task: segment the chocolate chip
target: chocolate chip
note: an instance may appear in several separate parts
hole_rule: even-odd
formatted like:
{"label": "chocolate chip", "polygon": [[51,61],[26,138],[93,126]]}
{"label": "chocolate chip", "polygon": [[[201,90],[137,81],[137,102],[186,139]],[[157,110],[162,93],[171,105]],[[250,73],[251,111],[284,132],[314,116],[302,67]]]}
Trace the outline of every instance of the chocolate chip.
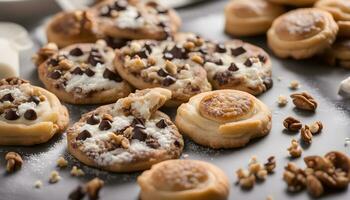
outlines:
{"label": "chocolate chip", "polygon": [[223,72],[218,72],[214,75],[213,79],[219,82],[217,83],[220,85],[222,85],[227,84],[232,75],[231,72],[227,71]]}
{"label": "chocolate chip", "polygon": [[144,47],[147,51],[150,55],[152,52],[152,46],[151,48],[152,44],[151,43],[147,41],[144,46]]}
{"label": "chocolate chip", "polygon": [[176,140],[174,143],[174,144],[176,147],[180,147],[180,142]]}
{"label": "chocolate chip", "polygon": [[222,59],[219,59],[215,60],[211,60],[206,62],[211,62],[217,65],[223,65],[223,63]]}
{"label": "chocolate chip", "polygon": [[115,73],[110,70],[106,68],[103,74],[103,77],[107,79],[112,80],[116,82],[121,82],[123,81],[121,77],[120,78],[119,74]]}
{"label": "chocolate chip", "polygon": [[137,52],[133,55],[136,56],[136,55],[139,56],[140,58],[144,58],[144,59],[148,58],[146,51],[147,50],[144,50]]}
{"label": "chocolate chip", "polygon": [[88,138],[92,137],[91,133],[89,131],[85,130],[81,132],[80,132],[76,138],[76,140],[82,140],[83,141],[87,139]]}
{"label": "chocolate chip", "polygon": [[112,8],[108,5],[104,6],[100,9],[100,16],[108,17],[111,16],[111,12]]}
{"label": "chocolate chip", "polygon": [[47,64],[54,67],[59,65],[59,61],[56,59],[51,58],[51,59],[48,60]]}
{"label": "chocolate chip", "polygon": [[55,79],[56,80],[60,78],[62,74],[61,71],[57,70],[55,70],[51,73],[50,74],[50,78]]}
{"label": "chocolate chip", "polygon": [[89,55],[88,59],[88,63],[92,65],[92,66],[96,66],[98,63],[103,64],[104,62],[103,63],[102,58],[97,49],[92,49]]}
{"label": "chocolate chip", "polygon": [[99,117],[95,114],[91,115],[87,120],[87,123],[91,125],[95,125],[99,123],[100,123],[100,121]]}
{"label": "chocolate chip", "polygon": [[82,200],[85,196],[86,194],[82,186],[79,186],[69,194],[68,199],[71,200]]}
{"label": "chocolate chip", "polygon": [[143,127],[145,124],[145,120],[141,118],[134,118],[132,122],[131,126],[134,127],[139,124],[141,124]]}
{"label": "chocolate chip", "polygon": [[7,93],[9,94],[5,94],[0,100],[0,102],[8,101],[13,102],[14,100],[14,98],[11,93]]}
{"label": "chocolate chip", "polygon": [[261,61],[259,62],[266,63],[267,59],[264,55],[258,55],[258,59]]}
{"label": "chocolate chip", "polygon": [[33,102],[37,105],[41,102],[40,98],[37,96],[32,96],[29,98],[29,102]]}
{"label": "chocolate chip", "polygon": [[16,120],[20,118],[18,111],[14,109],[12,109],[8,110],[6,113],[5,111],[5,115],[4,118],[8,120]]}
{"label": "chocolate chip", "polygon": [[161,129],[166,128],[168,126],[165,120],[163,119],[160,120],[160,121],[156,123],[156,126]]}
{"label": "chocolate chip", "polygon": [[89,68],[87,69],[86,69],[84,73],[89,77],[91,77],[95,75],[95,72]]}
{"label": "chocolate chip", "polygon": [[83,51],[78,47],[77,47],[73,49],[69,52],[70,55],[78,57],[76,56],[82,56],[83,55]]}
{"label": "chocolate chip", "polygon": [[248,66],[246,67],[250,67],[254,64],[253,63],[250,58],[246,58],[248,59],[244,62],[244,65]]}
{"label": "chocolate chip", "polygon": [[270,77],[266,77],[264,78],[263,79],[263,84],[265,85],[266,89],[269,89],[273,87],[273,81]]}
{"label": "chocolate chip", "polygon": [[162,84],[164,86],[169,86],[175,83],[176,81],[177,80],[173,77],[168,75],[163,81]]}
{"label": "chocolate chip", "polygon": [[127,10],[126,9],[128,5],[128,2],[124,0],[118,0],[120,1],[116,1],[114,4],[114,10],[119,11]]}
{"label": "chocolate chip", "polygon": [[132,139],[136,139],[141,141],[145,141],[147,139],[147,135],[143,130],[143,129],[137,126],[133,128],[133,134]]}
{"label": "chocolate chip", "polygon": [[36,120],[37,118],[37,113],[32,109],[27,109],[29,110],[25,111],[24,116],[25,119],[30,120]]}
{"label": "chocolate chip", "polygon": [[78,75],[83,75],[84,72],[83,71],[80,67],[76,67],[72,72],[71,70],[71,74]]}
{"label": "chocolate chip", "polygon": [[112,127],[112,125],[110,121],[108,120],[102,120],[99,126],[99,129],[103,131],[108,130]]}
{"label": "chocolate chip", "polygon": [[231,54],[234,56],[238,56],[245,53],[247,51],[242,47],[237,47],[239,48],[231,49]]}
{"label": "chocolate chip", "polygon": [[230,71],[238,71],[239,69],[235,63],[231,63],[228,69]]}
{"label": "chocolate chip", "polygon": [[216,52],[221,53],[226,53],[227,49],[226,51],[226,48],[224,44],[217,44],[216,47]]}
{"label": "chocolate chip", "polygon": [[168,76],[169,75],[165,70],[161,68],[161,69],[158,70],[157,73],[159,76],[164,77]]}
{"label": "chocolate chip", "polygon": [[128,39],[124,39],[109,37],[108,36],[105,40],[108,46],[112,47],[113,49],[117,49],[121,48],[125,46],[129,40]]}
{"label": "chocolate chip", "polygon": [[184,48],[180,48],[175,45],[171,50],[164,50],[163,55],[164,53],[164,59],[170,60],[175,59],[187,59],[188,57],[188,56]]}
{"label": "chocolate chip", "polygon": [[146,141],[147,146],[148,146],[154,149],[158,149],[160,146],[159,142],[156,140],[152,138],[148,139]]}

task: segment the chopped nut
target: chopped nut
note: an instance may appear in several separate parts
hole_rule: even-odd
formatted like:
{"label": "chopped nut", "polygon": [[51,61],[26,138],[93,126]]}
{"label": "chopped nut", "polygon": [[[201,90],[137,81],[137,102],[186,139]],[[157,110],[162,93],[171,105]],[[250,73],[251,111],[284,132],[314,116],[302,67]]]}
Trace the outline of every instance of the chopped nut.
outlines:
{"label": "chopped nut", "polygon": [[177,66],[173,63],[171,61],[167,60],[165,65],[166,71],[170,73],[170,74],[174,74],[173,75],[177,73]]}
{"label": "chopped nut", "polygon": [[298,81],[296,80],[292,80],[290,83],[289,88],[293,90],[296,90],[300,88],[300,85]]}
{"label": "chopped nut", "polygon": [[61,180],[61,178],[59,174],[60,173],[56,171],[52,171],[50,175],[49,182],[49,183],[53,184],[56,183]]}
{"label": "chopped nut", "polygon": [[68,70],[72,68],[73,67],[73,63],[69,60],[68,59],[64,59],[60,61],[59,62],[59,68],[63,70]]}
{"label": "chopped nut", "polygon": [[288,189],[288,190],[292,192],[296,192],[302,190],[306,185],[306,176],[304,171],[296,166],[296,165],[292,163],[287,163],[289,164],[285,167],[285,171],[283,175],[283,180],[287,183]]}
{"label": "chopped nut", "polygon": [[102,119],[104,120],[113,121],[113,116],[109,114],[106,114],[106,113],[102,115]]}
{"label": "chopped nut", "polygon": [[151,66],[155,65],[156,63],[156,59],[154,57],[150,56],[149,56],[147,60],[148,65]]}
{"label": "chopped nut", "polygon": [[142,70],[146,65],[146,64],[140,57],[136,56],[134,56],[136,57],[132,59],[128,61],[127,60],[125,66],[129,69],[134,72],[138,72]]}
{"label": "chopped nut", "polygon": [[39,50],[32,58],[32,59],[36,66],[38,66],[58,52],[58,46],[54,43],[48,43]]}
{"label": "chopped nut", "polygon": [[34,183],[34,187],[38,189],[42,187],[43,183],[42,185],[42,181],[38,180]]}
{"label": "chopped nut", "polygon": [[240,179],[248,177],[250,173],[248,172],[250,171],[240,168],[236,171],[237,178]]}
{"label": "chopped nut", "polygon": [[313,135],[318,134],[322,131],[323,127],[323,126],[322,122],[318,121],[315,122],[309,126],[310,130]]}
{"label": "chopped nut", "polygon": [[287,105],[288,101],[287,97],[283,95],[280,95],[278,98],[277,102],[280,107],[283,107]]}
{"label": "chopped nut", "polygon": [[70,173],[71,173],[72,176],[78,176],[76,177],[80,176],[84,176],[85,174],[83,170],[78,168],[77,166],[73,166],[73,167]]}
{"label": "chopped nut", "polygon": [[259,170],[256,175],[257,178],[261,180],[265,180],[267,176],[268,173],[267,170],[263,169],[261,170]]}
{"label": "chopped nut", "polygon": [[262,171],[263,167],[260,163],[252,163],[254,164],[250,164],[249,167],[249,172],[252,174],[257,174],[261,169]]}
{"label": "chopped nut", "polygon": [[21,167],[23,163],[23,161],[21,157],[18,153],[14,152],[9,152],[5,155],[5,159],[7,162],[6,170],[10,173],[20,168],[21,168]]}
{"label": "chopped nut", "polygon": [[190,42],[186,42],[183,46],[186,50],[193,50],[191,49],[195,48],[195,44],[194,43],[189,41]]}
{"label": "chopped nut", "polygon": [[276,161],[274,156],[270,156],[268,159],[267,163],[264,164],[264,168],[266,169],[268,173],[272,173],[276,167]]}
{"label": "chopped nut", "polygon": [[193,55],[191,58],[191,60],[201,65],[205,62],[204,61],[202,57],[198,55]]}
{"label": "chopped nut", "polygon": [[305,125],[301,130],[301,137],[303,141],[309,144],[312,142],[312,137],[313,137],[311,132],[309,126]]}
{"label": "chopped nut", "polygon": [[310,195],[312,195],[314,197],[320,197],[324,192],[324,190],[322,185],[320,181],[313,175],[308,175],[306,179],[306,183],[307,189]]}
{"label": "chopped nut", "polygon": [[129,148],[130,142],[129,144],[129,140],[122,135],[111,134],[110,136],[113,141],[113,143],[124,148],[125,149]]}
{"label": "chopped nut", "polygon": [[287,117],[283,122],[284,127],[289,131],[295,131],[293,132],[299,131],[302,127],[302,125],[300,121],[292,117]]}
{"label": "chopped nut", "polygon": [[318,105],[314,98],[312,96],[305,92],[301,93],[295,93],[291,95],[291,97],[293,100],[294,105],[298,108],[303,110],[314,111],[315,111]]}
{"label": "chopped nut", "polygon": [[67,167],[68,163],[68,162],[65,158],[61,156],[62,157],[58,157],[60,158],[56,161],[58,167],[62,168]]}
{"label": "chopped nut", "polygon": [[74,190],[70,193],[68,199],[73,200],[80,200],[84,199],[85,196],[88,195],[89,199],[92,200],[98,199],[99,193],[104,184],[104,182],[98,178],[95,178],[93,179],[84,185],[82,187],[81,185],[79,186]]}
{"label": "chopped nut", "polygon": [[198,46],[198,47],[203,45],[204,43],[204,39],[202,38],[197,38],[194,42],[195,45]]}
{"label": "chopped nut", "polygon": [[240,179],[239,181],[239,185],[243,188],[248,189],[252,188],[255,184],[256,179],[254,175],[253,174],[245,178]]}
{"label": "chopped nut", "polygon": [[289,153],[292,158],[296,158],[300,157],[302,153],[302,149],[299,146],[298,142],[294,139],[291,142],[291,146],[287,149]]}

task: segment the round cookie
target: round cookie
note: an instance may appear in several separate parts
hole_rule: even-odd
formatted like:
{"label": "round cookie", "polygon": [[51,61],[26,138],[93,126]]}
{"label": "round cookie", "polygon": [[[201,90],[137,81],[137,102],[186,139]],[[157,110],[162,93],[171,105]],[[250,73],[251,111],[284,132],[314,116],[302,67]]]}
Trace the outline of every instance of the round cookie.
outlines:
{"label": "round cookie", "polygon": [[325,10],[331,13],[336,21],[337,21],[339,27],[339,31],[338,36],[341,36],[350,37],[350,1],[346,0],[319,0],[315,5],[315,7]]}
{"label": "round cookie", "polygon": [[171,91],[160,88],[155,88],[138,91],[129,95],[127,98],[120,99],[114,104],[103,106],[82,116],[79,122],[75,123],[67,132],[68,145],[68,149],[71,154],[86,165],[113,172],[130,172],[144,170],[149,168],[154,164],[165,160],[178,158],[182,151],[184,145],[182,137],[178,130],[167,115],[157,110],[171,97]]}
{"label": "round cookie", "polygon": [[148,1],[140,0],[106,0],[99,3],[91,8],[94,18],[97,22],[99,27],[104,34],[115,38],[138,39],[152,39],[159,40],[167,38],[177,32],[181,24],[181,20],[174,10],[166,7],[153,0]]}
{"label": "round cookie", "polygon": [[301,7],[311,6],[316,2],[319,0],[268,0],[268,1],[279,4],[292,6]]}
{"label": "round cookie", "polygon": [[46,28],[46,33],[48,42],[56,43],[60,48],[66,47],[66,46],[78,43],[88,43],[97,41],[98,29],[97,25],[92,19],[91,12],[87,11],[75,11],[73,12],[61,12],[56,15],[51,19]]}
{"label": "round cookie", "polygon": [[0,145],[32,145],[44,143],[51,139],[55,134],[63,132],[67,128],[69,121],[69,117],[67,109],[62,105],[55,95],[39,87],[33,86],[27,81],[17,78],[0,79]]}
{"label": "round cookie", "polygon": [[136,88],[141,89],[157,87],[163,87],[172,91],[173,97],[171,101],[166,104],[169,106],[175,106],[188,101],[190,97],[203,92],[212,90],[207,78],[207,74],[203,67],[205,62],[201,56],[204,45],[204,39],[191,33],[186,34],[177,34],[174,39],[161,41],[147,40],[138,40],[130,42],[128,45],[120,50],[116,50],[116,55],[114,65],[121,76]]}
{"label": "round cookie", "polygon": [[339,39],[338,38],[334,44],[333,44],[331,48],[327,50],[326,54],[326,58],[329,64],[333,65],[334,66],[339,66],[350,69],[350,39],[342,38]]}
{"label": "round cookie", "polygon": [[218,90],[210,92],[202,93],[191,98],[189,102],[182,105],[178,108],[175,123],[182,133],[188,136],[196,142],[196,143],[216,149],[221,148],[235,148],[245,146],[251,139],[264,136],[269,133],[271,126],[271,113],[265,104],[253,96],[245,92],[234,90]]}
{"label": "round cookie", "polygon": [[95,43],[85,44],[77,44],[69,46],[54,53],[47,50],[45,46],[42,51],[41,49],[37,60],[45,60],[40,58],[46,51],[51,55],[46,61],[39,65],[38,70],[39,78],[44,84],[46,88],[56,94],[63,101],[74,104],[97,104],[110,103],[114,102],[118,99],[127,96],[132,90],[129,84],[120,77],[113,67],[114,50],[106,46],[105,42],[100,40]]}
{"label": "round cookie", "polygon": [[278,57],[284,58],[291,57],[295,59],[302,59],[309,58],[324,51],[331,46],[335,39],[338,31],[338,27],[331,14],[318,8],[307,8],[303,9],[296,9],[282,15],[275,20],[267,35],[268,37],[268,45]]}
{"label": "round cookie", "polygon": [[285,12],[285,10],[283,6],[269,2],[265,0],[232,0],[225,8],[225,30],[229,35],[236,36],[253,36],[263,34],[265,34],[270,27],[274,19]]}
{"label": "round cookie", "polygon": [[207,162],[194,160],[168,160],[154,165],[151,169],[144,172],[138,177],[137,181],[141,189],[140,200],[182,200],[184,199],[189,200],[227,200],[229,193],[230,185],[227,177],[223,171],[217,167]]}
{"label": "round cookie", "polygon": [[262,49],[256,46],[244,42],[240,40],[232,40],[225,43],[209,44],[210,53],[205,56],[205,62],[204,67],[207,72],[208,78],[214,89],[234,89],[244,91],[254,95],[259,95],[272,87],[273,83],[271,76],[272,74],[272,69],[269,55]]}

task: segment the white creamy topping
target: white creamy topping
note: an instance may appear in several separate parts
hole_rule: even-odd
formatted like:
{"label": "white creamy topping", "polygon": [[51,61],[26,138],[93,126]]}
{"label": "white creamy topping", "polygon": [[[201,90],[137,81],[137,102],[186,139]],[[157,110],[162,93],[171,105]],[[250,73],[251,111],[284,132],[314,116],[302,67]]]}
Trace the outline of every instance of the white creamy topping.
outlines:
{"label": "white creamy topping", "polygon": [[20,116],[23,116],[26,111],[30,109],[35,110],[36,104],[33,102],[27,102],[25,103],[24,103],[18,106],[18,112]]}
{"label": "white creamy topping", "polygon": [[123,28],[129,28],[134,29],[139,28],[145,25],[145,19],[141,16],[142,17],[138,17],[139,14],[136,8],[132,6],[128,6],[125,11],[120,11],[118,16],[116,19],[116,23],[118,27]]}

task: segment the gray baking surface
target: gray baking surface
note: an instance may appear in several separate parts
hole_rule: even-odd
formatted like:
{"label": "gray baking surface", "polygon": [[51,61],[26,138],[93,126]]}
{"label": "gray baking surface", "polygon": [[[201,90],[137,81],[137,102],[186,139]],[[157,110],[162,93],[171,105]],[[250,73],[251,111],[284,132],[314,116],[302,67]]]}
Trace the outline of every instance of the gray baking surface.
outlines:
{"label": "gray baking surface", "polygon": [[[345,152],[349,155],[350,151],[344,144],[345,137],[350,137],[349,107],[350,103],[337,95],[337,89],[340,81],[350,75],[350,71],[344,69],[330,67],[323,64],[317,59],[304,61],[280,60],[272,56],[274,86],[270,91],[258,97],[270,107],[273,113],[273,127],[271,132],[268,136],[254,141],[243,148],[228,150],[212,150],[198,145],[186,139],[184,154],[188,154],[190,159],[198,159],[213,163],[225,171],[230,180],[230,199],[263,200],[269,195],[278,200],[287,199],[310,199],[306,191],[295,194],[288,193],[282,178],[284,166],[290,161],[286,149],[290,144],[291,138],[299,138],[298,134],[291,135],[283,131],[282,120],[288,116],[294,116],[301,119],[305,123],[310,123],[316,120],[321,120],[325,127],[322,134],[314,137],[313,142],[310,146],[304,146],[303,156],[318,154],[322,155],[331,150],[337,150]],[[121,174],[109,173],[88,167],[83,165],[67,153],[65,134],[54,138],[48,143],[31,147],[0,147],[0,200],[17,200],[21,199],[32,200],[54,200],[67,199],[68,195],[77,185],[85,182],[92,178],[97,176],[104,180],[106,184],[100,194],[102,200],[127,199],[138,199],[139,189],[136,183],[137,176],[141,173]],[[178,10],[183,19],[182,30],[196,32],[206,37],[220,41],[224,41],[230,38],[223,33],[224,20],[223,9],[225,1],[216,1]],[[267,178],[265,182],[259,183],[251,190],[241,190],[236,184],[235,170],[241,167],[246,167],[249,158],[255,154],[261,162],[265,162],[268,157],[272,155],[276,156],[277,162],[277,168],[275,173]],[[315,114],[295,110],[291,102],[285,108],[279,108],[276,103],[278,95],[288,95],[293,92],[288,87],[291,80],[299,80],[301,84],[301,91],[309,91],[317,100],[320,105]],[[21,55],[21,77],[31,80],[33,84],[42,86],[36,74],[36,70],[30,60],[31,56],[39,46],[38,43],[35,48]],[[5,167],[4,154],[9,151],[17,151],[23,155],[24,163],[22,169],[13,174],[5,174]],[[92,110],[95,106],[77,106],[67,105],[70,111],[71,123],[77,121],[82,113]],[[350,199],[350,194],[349,190],[324,196],[320,199]],[[56,159],[62,155],[69,160],[69,167],[62,170],[56,169]],[[52,170],[59,170],[62,180],[56,184],[48,184],[49,175]],[[245,38],[243,39],[258,45],[270,52],[266,47],[265,37]],[[85,171],[86,175],[79,178],[70,176],[70,170],[74,164]],[[44,183],[42,189],[34,189],[35,180],[40,180]],[[303,160],[299,158],[294,160],[299,166],[304,166]],[[164,110],[174,116],[175,110]],[[279,76],[282,81],[277,81]]]}

